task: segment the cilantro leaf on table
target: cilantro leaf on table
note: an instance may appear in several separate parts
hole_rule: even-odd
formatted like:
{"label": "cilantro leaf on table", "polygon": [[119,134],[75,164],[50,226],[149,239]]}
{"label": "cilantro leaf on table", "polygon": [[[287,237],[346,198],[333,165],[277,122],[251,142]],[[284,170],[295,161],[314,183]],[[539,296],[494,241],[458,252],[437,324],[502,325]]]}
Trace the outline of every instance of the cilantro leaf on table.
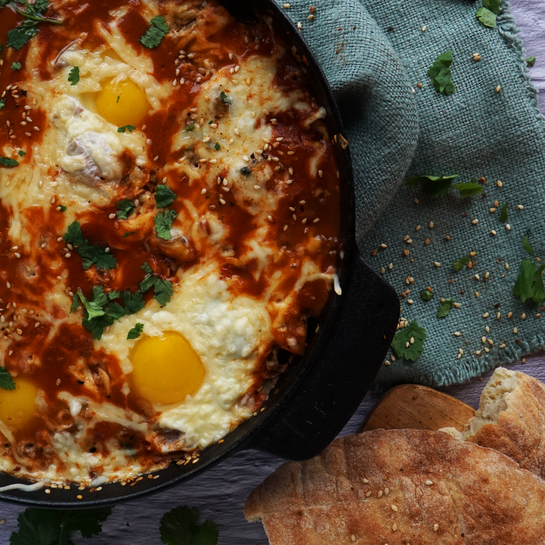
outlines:
{"label": "cilantro leaf on table", "polygon": [[454,271],[457,272],[461,271],[469,262],[470,260],[470,256],[468,255],[461,258],[454,262],[453,267]]}
{"label": "cilantro leaf on table", "polygon": [[436,198],[444,196],[452,184],[452,182],[460,175],[442,176],[420,175],[422,176],[411,176],[406,181],[406,186],[414,186],[421,183],[424,191],[434,198]]}
{"label": "cilantro leaf on table", "polygon": [[434,297],[434,293],[433,292],[426,289],[421,292],[421,297],[423,301],[429,301]]}
{"label": "cilantro leaf on table", "polygon": [[495,28],[497,20],[497,15],[493,12],[485,7],[482,7],[477,10],[476,15],[477,19],[480,21],[483,26],[490,28]]}
{"label": "cilantro leaf on table", "polygon": [[68,81],[70,82],[72,86],[76,85],[80,80],[80,70],[78,66],[74,66],[71,70],[68,77]]}
{"label": "cilantro leaf on table", "polygon": [[532,255],[534,251],[534,250],[529,241],[529,238],[530,230],[528,230],[523,239],[523,246],[526,251],[529,255]]}
{"label": "cilantro leaf on table", "polygon": [[140,284],[140,289],[142,293],[146,293],[149,289],[154,288],[154,298],[158,301],[161,306],[165,306],[171,299],[173,292],[173,285],[167,280],[163,280],[153,273],[151,268],[147,262],[140,268],[146,272],[146,276]]}
{"label": "cilantro leaf on table", "polygon": [[14,390],[16,386],[8,370],[4,367],[0,367],[0,388],[4,389],[5,390]]}
{"label": "cilantro leaf on table", "polygon": [[536,61],[537,60],[535,56],[530,56],[527,60],[526,58],[526,62],[529,67],[533,67],[535,65]]}
{"label": "cilantro leaf on table", "polygon": [[157,208],[166,208],[172,204],[176,200],[177,196],[168,186],[164,185],[158,185],[156,189],[155,197]]}
{"label": "cilantro leaf on table", "polygon": [[158,237],[167,240],[171,240],[171,228],[173,223],[177,216],[177,213],[173,210],[165,210],[164,213],[159,212],[154,219],[156,232]]}
{"label": "cilantro leaf on table", "polygon": [[500,1],[502,0],[483,0],[483,6],[485,7],[497,15],[500,11]]}
{"label": "cilantro leaf on table", "polygon": [[508,202],[505,202],[501,208],[500,219],[501,222],[505,222],[508,221]]}
{"label": "cilantro leaf on table", "polygon": [[455,86],[451,79],[452,73],[450,68],[453,58],[453,51],[450,50],[438,56],[432,65],[429,69],[427,74],[431,79],[436,91],[449,95],[453,94],[455,91]]}
{"label": "cilantro leaf on table", "polygon": [[140,323],[136,323],[134,327],[129,331],[127,336],[127,340],[133,340],[139,338],[142,332],[143,332],[144,324]]}
{"label": "cilantro leaf on table", "polygon": [[216,524],[210,520],[198,525],[199,513],[196,508],[190,509],[184,506],[179,506],[164,515],[161,521],[160,529],[161,541],[166,545],[217,545],[219,534]]}
{"label": "cilantro leaf on table", "polygon": [[443,318],[448,316],[453,307],[454,302],[452,298],[443,300],[438,308],[437,315],[438,318]]}
{"label": "cilantro leaf on table", "polygon": [[0,165],[7,168],[12,168],[18,166],[19,163],[15,160],[10,158],[2,157],[0,157]]}
{"label": "cilantro leaf on table", "polygon": [[72,545],[71,534],[78,531],[85,539],[100,534],[102,530],[102,524],[111,514],[112,508],[102,508],[83,510],[52,510],[32,508],[28,508],[18,516],[18,530],[10,536],[10,545]]}
{"label": "cilantro leaf on table", "polygon": [[409,326],[396,332],[391,347],[399,358],[401,357],[408,361],[413,362],[419,358],[424,349],[424,341],[427,335],[424,328],[420,327],[416,321],[412,321]]}
{"label": "cilantro leaf on table", "polygon": [[518,278],[513,290],[513,294],[519,297],[523,303],[530,299],[534,301],[535,304],[540,304],[545,298],[545,292],[542,274],[545,269],[545,263],[538,268],[534,261],[528,259],[524,259],[521,264],[521,267]]}
{"label": "cilantro leaf on table", "polygon": [[116,214],[118,218],[126,220],[133,213],[136,208],[134,202],[129,199],[123,199],[117,203],[117,210],[118,210]]}
{"label": "cilantro leaf on table", "polygon": [[78,253],[83,259],[82,265],[85,270],[89,269],[93,264],[102,269],[108,270],[116,268],[117,261],[114,256],[106,252],[99,246],[89,244],[88,240],[84,238],[79,222],[74,221],[68,228],[63,238],[67,244],[71,244]]}
{"label": "cilantro leaf on table", "polygon": [[483,186],[476,182],[469,182],[467,183],[452,184],[453,188],[459,191],[460,195],[463,199],[468,198],[475,195],[483,193]]}
{"label": "cilantro leaf on table", "polygon": [[166,20],[163,16],[156,16],[150,21],[150,25],[148,29],[144,35],[140,38],[140,42],[147,48],[152,49],[158,47],[161,43],[164,37],[168,34],[169,30],[169,26]]}

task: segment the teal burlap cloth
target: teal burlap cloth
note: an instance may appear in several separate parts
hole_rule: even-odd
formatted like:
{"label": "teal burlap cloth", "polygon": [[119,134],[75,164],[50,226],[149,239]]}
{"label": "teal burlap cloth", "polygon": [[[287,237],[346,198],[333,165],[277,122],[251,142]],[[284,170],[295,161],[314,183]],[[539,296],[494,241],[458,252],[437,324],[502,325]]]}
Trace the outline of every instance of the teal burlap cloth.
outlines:
{"label": "teal burlap cloth", "polygon": [[[545,346],[544,320],[537,305],[523,304],[512,293],[525,252],[521,243],[528,228],[535,255],[545,258],[545,125],[537,105],[537,90],[529,83],[522,45],[517,37],[515,23],[503,2],[496,30],[483,27],[474,16],[482,1],[450,0],[314,0],[314,18],[309,20],[311,2],[295,0],[285,10],[295,23],[301,23],[301,31],[324,68],[341,107],[354,162],[357,197],[357,232],[359,246],[366,260],[390,282],[399,294],[411,290],[402,301],[402,316],[423,326],[427,333],[424,352],[414,364],[398,359],[382,367],[378,383],[418,382],[438,387],[462,382],[499,364],[508,364]],[[445,197],[433,199],[416,187],[405,187],[405,176],[459,174],[461,183],[484,177],[487,183],[483,194],[464,200],[452,188]],[[457,89],[451,97],[437,93],[426,74],[437,55],[453,49],[452,77]],[[461,304],[442,320],[436,316],[441,296]],[[454,273],[452,262],[474,251],[473,267]],[[420,292],[430,286],[436,294],[430,302],[421,301]],[[508,201],[508,224],[500,222],[500,206]],[[479,53],[481,60],[475,61],[472,54]],[[491,214],[497,200],[498,210]]]}

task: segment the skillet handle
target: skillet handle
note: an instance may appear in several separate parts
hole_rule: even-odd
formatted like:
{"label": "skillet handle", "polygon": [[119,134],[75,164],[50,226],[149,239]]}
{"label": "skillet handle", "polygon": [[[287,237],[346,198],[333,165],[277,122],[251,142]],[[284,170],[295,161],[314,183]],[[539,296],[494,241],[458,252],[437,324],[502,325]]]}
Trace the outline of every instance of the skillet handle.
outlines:
{"label": "skillet handle", "polygon": [[317,362],[310,371],[300,388],[291,399],[280,419],[268,427],[251,446],[289,460],[305,460],[316,456],[339,434],[361,403],[379,371],[396,330],[400,312],[399,300],[393,288],[378,275],[366,264],[358,253],[354,258],[350,275],[343,289],[343,302],[330,333]]}

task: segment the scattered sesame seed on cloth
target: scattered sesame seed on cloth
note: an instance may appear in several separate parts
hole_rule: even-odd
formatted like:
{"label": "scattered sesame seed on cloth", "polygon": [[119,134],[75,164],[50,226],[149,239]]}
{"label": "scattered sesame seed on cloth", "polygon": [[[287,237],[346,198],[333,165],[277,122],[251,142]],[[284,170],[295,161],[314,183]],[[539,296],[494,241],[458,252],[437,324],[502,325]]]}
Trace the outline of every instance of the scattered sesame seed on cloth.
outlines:
{"label": "scattered sesame seed on cloth", "polygon": [[[545,347],[545,324],[541,305],[522,301],[512,294],[523,258],[528,258],[521,241],[529,228],[534,260],[545,259],[545,122],[538,109],[537,91],[530,83],[524,50],[506,2],[502,2],[495,29],[484,27],[474,15],[481,2],[442,2],[383,0],[315,2],[314,18],[308,19],[310,3],[295,0],[285,9],[315,53],[331,83],[342,113],[354,164],[357,204],[357,237],[363,257],[400,295],[402,316],[409,323],[415,319],[428,333],[421,356],[413,363],[389,355],[377,379],[381,386],[413,381],[433,386],[446,386],[468,380],[500,364],[506,365]],[[456,184],[474,181],[482,185],[482,193],[465,198],[452,188],[436,199],[427,194],[420,184],[408,187],[404,183],[408,176],[449,176],[457,174]],[[453,50],[451,69],[455,92],[448,95],[437,92],[427,72],[438,56]],[[437,311],[441,298],[454,300],[454,307],[448,316],[438,320]],[[452,263],[468,255],[471,261],[456,273]],[[430,287],[436,297],[426,301],[419,294]],[[508,203],[508,221],[500,221],[500,211]],[[480,340],[486,334],[486,346]]]}

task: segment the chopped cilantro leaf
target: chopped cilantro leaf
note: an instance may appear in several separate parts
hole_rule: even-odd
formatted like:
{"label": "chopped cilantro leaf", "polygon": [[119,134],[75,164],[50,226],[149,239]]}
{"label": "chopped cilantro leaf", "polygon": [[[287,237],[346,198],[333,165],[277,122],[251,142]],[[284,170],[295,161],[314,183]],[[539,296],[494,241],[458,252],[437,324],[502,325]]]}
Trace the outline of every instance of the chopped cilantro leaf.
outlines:
{"label": "chopped cilantro leaf", "polygon": [[161,306],[165,306],[169,302],[173,292],[173,286],[168,280],[164,280],[153,274],[152,270],[148,263],[144,263],[144,265],[140,268],[146,272],[146,276],[140,284],[140,289],[142,293],[146,293],[152,286],[154,290],[154,298],[158,301]]}
{"label": "chopped cilantro leaf", "polygon": [[534,251],[534,250],[529,241],[529,237],[530,231],[528,231],[525,235],[523,239],[523,246],[527,253],[531,256]]}
{"label": "chopped cilantro leaf", "polygon": [[4,389],[5,390],[14,390],[16,386],[8,370],[4,367],[0,367],[0,388]]}
{"label": "chopped cilantro leaf", "polygon": [[99,246],[89,245],[88,240],[84,238],[79,222],[74,221],[68,228],[63,238],[67,244],[71,244],[83,259],[82,265],[85,270],[89,269],[93,264],[102,269],[110,270],[116,267],[117,261],[114,257]]}
{"label": "chopped cilantro leaf", "polygon": [[7,36],[7,46],[17,50],[21,50],[23,46],[38,33],[37,23],[30,21],[24,21],[20,26],[8,31]]}
{"label": "chopped cilantro leaf", "polygon": [[121,297],[121,293],[117,290],[113,290],[107,293],[108,300],[111,301],[112,301]]}
{"label": "chopped cilantro leaf", "polygon": [[42,14],[46,12],[49,6],[49,0],[35,0],[34,4],[34,8],[36,12]]}
{"label": "chopped cilantro leaf", "polygon": [[158,208],[166,208],[172,204],[176,200],[177,196],[168,186],[164,185],[158,185],[156,189],[155,197],[156,203]]}
{"label": "chopped cilantro leaf", "polygon": [[212,120],[211,120],[207,123],[210,125],[212,125],[214,121]]}
{"label": "chopped cilantro leaf", "polygon": [[469,262],[470,260],[470,255],[463,257],[454,262],[453,267],[454,271],[457,272],[461,271]]}
{"label": "chopped cilantro leaf", "polygon": [[142,293],[139,291],[132,293],[128,291],[124,291],[122,295],[124,303],[124,309],[126,315],[130,315],[134,314],[138,312],[144,308],[145,304]]}
{"label": "chopped cilantro leaf", "polygon": [[71,70],[68,77],[68,81],[70,82],[72,86],[76,85],[80,80],[80,70],[78,66],[74,66]]}
{"label": "chopped cilantro leaf", "polygon": [[13,62],[11,66],[11,69],[15,71],[20,70],[22,68],[22,64],[19,62]]}
{"label": "chopped cilantro leaf", "polygon": [[19,163],[15,160],[10,158],[2,157],[0,157],[0,164],[4,167],[10,168],[18,166]]}
{"label": "chopped cilantro leaf", "polygon": [[199,514],[198,510],[194,508],[191,509],[185,506],[179,506],[164,515],[161,521],[160,530],[161,541],[166,545],[216,545],[218,541],[219,535],[216,524],[210,520],[198,525]]}
{"label": "chopped cilantro leaf", "polygon": [[508,202],[505,202],[501,208],[500,219],[501,222],[505,222],[508,221]]}
{"label": "chopped cilantro leaf", "polygon": [[461,183],[452,185],[453,188],[459,191],[461,197],[465,199],[475,195],[483,193],[483,186],[476,182],[470,182],[468,183]]}
{"label": "chopped cilantro leaf", "polygon": [[220,95],[220,99],[223,103],[228,105],[232,104],[232,98],[227,95],[224,91],[221,91]]}
{"label": "chopped cilantro leaf", "polygon": [[214,147],[216,151],[220,151],[221,149],[221,145],[218,143],[217,142],[214,146]]}
{"label": "chopped cilantro leaf", "polygon": [[131,133],[135,130],[136,130],[136,127],[131,125],[124,125],[126,126],[119,127],[117,130],[118,133],[125,133],[127,130],[130,134]]}
{"label": "chopped cilantro leaf", "polygon": [[428,71],[428,75],[431,79],[436,90],[447,95],[453,94],[455,91],[455,86],[451,78],[452,73],[450,68],[453,58],[453,51],[451,50],[438,56]]}
{"label": "chopped cilantro leaf", "polygon": [[110,516],[112,508],[102,508],[83,510],[52,510],[37,508],[28,508],[18,516],[18,530],[10,536],[10,545],[50,545],[54,543],[60,545],[69,545],[73,542],[70,537],[73,532],[80,532],[85,539],[100,534],[102,530],[102,523]]}
{"label": "chopped cilantro leaf", "polygon": [[420,327],[416,321],[412,321],[408,327],[398,331],[395,335],[391,347],[399,358],[401,357],[408,361],[413,362],[419,358],[424,349],[424,341],[426,338],[426,333],[424,328]]}
{"label": "chopped cilantro leaf", "polygon": [[133,213],[136,208],[134,202],[129,199],[123,199],[117,203],[117,210],[118,210],[116,214],[118,218],[126,220]]}
{"label": "chopped cilantro leaf", "polygon": [[116,101],[116,103],[119,103],[121,97],[118,95]]}
{"label": "chopped cilantro leaf", "polygon": [[105,316],[98,317],[91,320],[84,319],[82,323],[85,328],[92,334],[93,339],[98,340],[102,339],[103,332],[105,328],[112,325],[115,320],[113,316],[107,315],[103,315]]}
{"label": "chopped cilantro leaf", "polygon": [[126,232],[123,236],[123,238],[125,238],[135,233],[135,231],[129,231],[131,232]]}
{"label": "chopped cilantro leaf", "polygon": [[26,152],[22,150],[19,150],[18,153],[19,156],[22,157],[26,155]]}
{"label": "chopped cilantro leaf", "polygon": [[86,311],[86,319],[90,320],[105,315],[105,307],[109,301],[102,286],[93,286],[93,300],[87,300],[80,289],[77,293],[79,299]]}
{"label": "chopped cilantro leaf", "polygon": [[493,12],[485,7],[482,7],[477,10],[476,15],[477,19],[480,21],[483,26],[490,28],[495,28],[497,20],[497,15]]}
{"label": "chopped cilantro leaf", "polygon": [[531,67],[533,67],[535,65],[536,61],[536,57],[534,56],[530,56],[526,61],[528,66]]}
{"label": "chopped cilantro leaf", "polygon": [[251,169],[248,167],[244,167],[241,169],[241,173],[246,176],[250,176],[251,174]]}
{"label": "chopped cilantro leaf", "polygon": [[60,212],[64,213],[67,209],[68,208],[64,205],[59,205]]}
{"label": "chopped cilantro leaf", "polygon": [[414,186],[421,182],[423,190],[434,198],[440,197],[444,196],[452,184],[452,182],[460,175],[440,176],[420,175],[422,176],[415,176],[409,177],[406,181],[406,186]]}
{"label": "chopped cilantro leaf", "polygon": [[431,300],[434,296],[434,294],[433,292],[426,289],[421,292],[421,296],[422,300],[426,301],[426,302]]}
{"label": "chopped cilantro leaf", "polygon": [[184,130],[186,132],[190,132],[194,130],[196,126],[196,124],[195,123],[191,123],[187,125]]}
{"label": "chopped cilantro leaf", "polygon": [[144,35],[140,38],[140,42],[146,47],[151,49],[158,47],[161,43],[163,38],[168,34],[169,30],[169,26],[166,20],[163,16],[157,16],[150,21],[150,25],[148,29]]}
{"label": "chopped cilantro leaf", "polygon": [[497,15],[500,11],[500,0],[483,0],[483,6],[485,7]]}
{"label": "chopped cilantro leaf", "polygon": [[534,261],[528,259],[524,259],[521,264],[521,267],[518,278],[513,290],[514,295],[519,297],[523,303],[530,299],[534,301],[535,304],[540,304],[545,298],[545,292],[542,274],[545,268],[545,263],[538,268]]}
{"label": "chopped cilantro leaf", "polygon": [[129,331],[127,336],[127,340],[132,340],[137,338],[140,337],[141,333],[143,332],[144,324],[140,323],[136,323],[136,325]]}
{"label": "chopped cilantro leaf", "polygon": [[171,228],[173,223],[177,216],[177,213],[173,210],[165,210],[164,213],[159,212],[154,218],[156,232],[158,237],[167,240],[171,240]]}
{"label": "chopped cilantro leaf", "polygon": [[4,108],[5,106],[5,99],[0,99],[0,110]]}
{"label": "chopped cilantro leaf", "polygon": [[451,298],[443,300],[438,308],[437,315],[438,318],[442,318],[447,317],[452,309],[454,303],[453,299],[452,300]]}

